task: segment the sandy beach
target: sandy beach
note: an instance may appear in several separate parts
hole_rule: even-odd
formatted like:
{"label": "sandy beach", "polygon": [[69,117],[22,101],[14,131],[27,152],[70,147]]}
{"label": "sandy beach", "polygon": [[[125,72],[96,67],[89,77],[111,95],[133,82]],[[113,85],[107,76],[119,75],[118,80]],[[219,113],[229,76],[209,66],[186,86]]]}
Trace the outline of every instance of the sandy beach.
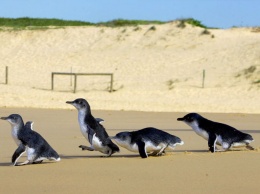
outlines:
{"label": "sandy beach", "polygon": [[[178,146],[174,152],[161,157],[150,157],[146,159],[140,158],[138,154],[133,153],[121,148],[121,152],[116,154],[109,158],[104,158],[100,152],[81,151],[78,146],[82,144],[88,145],[85,138],[81,135],[77,121],[77,112],[69,110],[19,109],[2,108],[0,112],[4,116],[15,112],[23,115],[24,120],[34,120],[34,130],[38,131],[61,155],[61,161],[57,163],[51,162],[43,162],[42,164],[17,167],[10,166],[11,155],[17,147],[10,135],[10,125],[5,121],[1,121],[0,162],[1,181],[0,193],[31,193],[35,192],[40,193],[105,193],[173,193],[227,193],[259,193],[259,176],[260,172],[259,163],[260,156],[259,151],[260,146],[259,123],[259,115],[253,114],[202,114],[207,118],[227,123],[252,135],[255,140],[251,145],[258,149],[254,151],[243,150],[239,151],[231,151],[213,154],[207,151],[207,142],[196,134],[184,123],[176,121],[176,117],[181,117],[185,113],[163,113],[116,111],[93,111],[94,116],[105,119],[105,126],[109,134],[113,135],[121,131],[139,129],[149,126],[157,127],[179,137],[186,143],[182,146]],[[27,158],[23,156],[19,161],[23,162]]]}
{"label": "sandy beach", "polygon": [[[18,167],[11,166],[11,157],[17,147],[11,136],[11,128],[8,122],[0,120],[0,193],[152,193],[259,193],[260,170],[259,166],[260,132],[259,124],[260,114],[260,39],[259,28],[205,29],[189,26],[180,29],[178,21],[161,25],[150,25],[114,28],[102,27],[76,27],[56,28],[45,30],[13,30],[5,29],[0,31],[0,117],[15,113],[21,114],[25,121],[34,121],[34,129],[42,135],[61,156],[61,162],[45,162],[41,164]],[[105,159],[100,152],[81,151],[77,146],[89,144],[79,131],[76,109],[64,102],[80,97],[86,98],[92,107],[94,116],[105,119],[104,124],[109,135],[128,130],[135,130],[150,126],[164,130],[181,138],[185,144],[177,147],[175,151],[164,156],[143,159],[138,155],[121,148],[121,152]],[[176,120],[189,112],[197,112],[211,120],[225,123],[252,135],[255,140],[251,145],[257,149],[253,151],[243,149],[211,154],[207,149],[207,142],[196,134],[185,124]],[[73,93],[73,77],[55,76],[54,91],[51,90],[51,72],[96,73],[114,73],[113,92],[109,92],[110,78],[99,76],[78,76],[76,93]],[[8,65],[8,84],[5,84],[5,69]],[[205,82],[202,88],[203,70],[205,70]],[[26,161],[25,154],[18,162]]]}

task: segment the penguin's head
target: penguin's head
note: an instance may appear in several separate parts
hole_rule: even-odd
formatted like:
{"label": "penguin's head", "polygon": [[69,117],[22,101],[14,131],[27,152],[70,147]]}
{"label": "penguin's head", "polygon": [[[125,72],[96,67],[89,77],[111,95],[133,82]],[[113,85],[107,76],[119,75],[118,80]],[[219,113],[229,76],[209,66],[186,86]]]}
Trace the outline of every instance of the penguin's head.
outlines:
{"label": "penguin's head", "polygon": [[115,142],[121,146],[126,148],[127,147],[130,145],[131,141],[131,133],[129,132],[121,132],[117,134],[115,134],[117,135],[109,138],[115,141]]}
{"label": "penguin's head", "polygon": [[21,116],[18,114],[12,114],[7,117],[1,117],[2,120],[7,120],[12,126],[23,125],[23,121]]}
{"label": "penguin's head", "polygon": [[87,109],[85,110],[90,110],[90,107],[88,103],[85,99],[81,98],[77,98],[79,99],[75,99],[74,101],[68,101],[65,103],[73,105],[77,110],[83,110]]}
{"label": "penguin's head", "polygon": [[186,115],[182,118],[179,118],[176,120],[181,121],[182,121],[189,125],[190,125],[195,122],[199,122],[198,121],[201,117],[199,114],[195,113],[190,113]]}

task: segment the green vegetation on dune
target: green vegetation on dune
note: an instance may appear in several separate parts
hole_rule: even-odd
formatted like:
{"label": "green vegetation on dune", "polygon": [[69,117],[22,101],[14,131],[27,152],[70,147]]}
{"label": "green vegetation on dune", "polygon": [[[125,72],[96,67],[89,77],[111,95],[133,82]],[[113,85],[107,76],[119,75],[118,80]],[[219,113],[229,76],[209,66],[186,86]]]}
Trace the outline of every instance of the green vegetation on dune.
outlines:
{"label": "green vegetation on dune", "polygon": [[157,21],[153,21],[139,20],[127,20],[121,19],[117,19],[115,20],[110,21],[106,22],[101,22],[96,24],[99,25],[101,25],[111,27],[129,26],[143,25],[156,24],[163,24],[168,22]]}
{"label": "green vegetation on dune", "polygon": [[0,18],[0,26],[13,27],[19,27],[38,26],[78,26],[95,25],[89,22],[75,21],[64,20],[56,19],[50,19],[32,18],[25,17],[23,18],[14,18],[16,19],[10,18]]}
{"label": "green vegetation on dune", "polygon": [[[143,25],[156,24],[161,24],[170,23],[168,22],[157,21],[135,20],[130,20],[118,19],[110,21],[104,22],[95,23],[80,21],[65,20],[57,19],[35,18],[24,17],[22,18],[0,18],[0,27],[6,27],[8,28],[21,30],[24,29],[47,29],[51,26],[59,27],[72,26],[102,26],[111,27],[132,26]],[[179,20],[179,21],[203,28],[207,28],[206,26],[202,25],[200,21],[190,18],[186,19],[183,19]]]}
{"label": "green vegetation on dune", "polygon": [[51,25],[52,26],[58,27],[71,26],[84,26],[95,25],[89,22],[75,21],[63,20],[57,19],[31,18],[25,17],[23,18],[0,18],[0,26],[3,31],[3,27],[6,28],[13,30],[22,30],[26,29],[33,30],[40,30],[49,29]]}
{"label": "green vegetation on dune", "polygon": [[190,24],[190,25],[199,27],[204,28],[208,28],[206,26],[201,23],[201,21],[196,20],[192,18],[188,18],[186,19],[182,19],[184,22]]}

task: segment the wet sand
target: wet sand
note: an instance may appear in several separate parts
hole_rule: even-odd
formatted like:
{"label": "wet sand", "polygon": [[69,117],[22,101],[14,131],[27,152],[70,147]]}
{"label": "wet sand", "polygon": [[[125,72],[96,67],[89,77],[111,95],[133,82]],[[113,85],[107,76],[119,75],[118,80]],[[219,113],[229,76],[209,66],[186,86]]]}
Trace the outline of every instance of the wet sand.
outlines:
{"label": "wet sand", "polygon": [[[20,113],[26,121],[30,120],[34,121],[34,130],[40,133],[61,156],[61,162],[45,162],[41,164],[16,167],[11,166],[11,157],[16,147],[10,133],[11,129],[10,124],[5,121],[1,121],[0,140],[0,193],[100,193],[218,193],[259,193],[260,170],[259,166],[260,156],[259,151],[260,143],[259,114],[201,114],[210,119],[229,124],[252,135],[255,140],[251,145],[258,149],[254,151],[243,150],[212,154],[207,151],[207,142],[196,134],[184,123],[176,121],[177,117],[182,117],[186,113],[169,113],[118,111],[93,111],[93,115],[104,119],[107,132],[112,135],[125,130],[135,130],[150,126],[156,127],[164,130],[179,137],[186,143],[182,146],[178,146],[175,151],[161,157],[150,157],[146,159],[141,159],[138,154],[132,153],[122,148],[120,153],[115,154],[108,159],[98,152],[81,151],[77,146],[89,144],[81,134],[77,121],[77,110],[20,109],[8,108],[1,108],[0,116],[7,116],[12,113]],[[25,154],[19,161],[26,160]]]}

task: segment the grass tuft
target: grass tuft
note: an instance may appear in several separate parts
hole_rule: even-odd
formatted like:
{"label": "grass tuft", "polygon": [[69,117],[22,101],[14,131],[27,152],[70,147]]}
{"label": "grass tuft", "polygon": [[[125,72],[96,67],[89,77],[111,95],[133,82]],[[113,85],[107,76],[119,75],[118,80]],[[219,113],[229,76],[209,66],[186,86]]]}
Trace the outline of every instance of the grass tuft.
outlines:
{"label": "grass tuft", "polygon": [[[168,23],[170,22],[165,22],[153,20],[154,21],[140,20],[132,20],[118,19],[105,22],[94,23],[81,21],[71,20],[52,19],[40,18],[31,18],[27,17],[17,18],[1,18],[0,16],[0,25],[1,29],[6,28],[10,28],[14,30],[18,30],[31,29],[29,30],[44,29],[52,28],[55,26],[56,28],[60,27],[71,26],[99,26],[112,27],[133,26],[137,26],[136,30],[140,29],[139,28],[138,25],[142,25],[163,24]],[[189,19],[183,19],[179,20],[180,22],[181,27],[185,28],[185,23],[204,28],[206,28],[201,22],[192,18],[187,18]]]}

